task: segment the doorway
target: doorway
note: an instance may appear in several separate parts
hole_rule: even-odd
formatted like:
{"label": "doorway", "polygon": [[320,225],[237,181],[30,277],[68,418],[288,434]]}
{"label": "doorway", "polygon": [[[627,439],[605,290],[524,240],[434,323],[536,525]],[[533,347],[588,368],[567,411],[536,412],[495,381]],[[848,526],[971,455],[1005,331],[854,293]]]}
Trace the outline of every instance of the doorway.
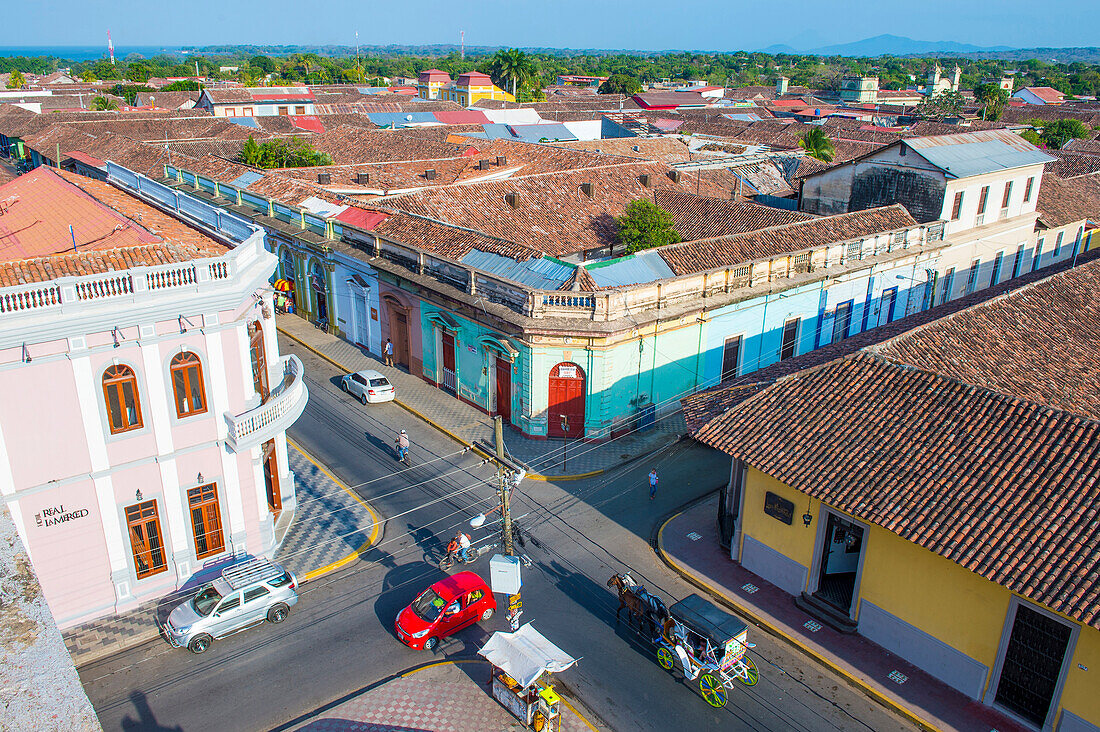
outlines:
{"label": "doorway", "polygon": [[455,365],[455,347],[454,334],[448,331],[444,330],[441,337],[442,365],[442,382],[443,388],[453,394],[457,394],[457,389]]}
{"label": "doorway", "polygon": [[277,517],[281,510],[281,495],[279,483],[275,440],[269,440],[263,444],[262,458],[267,499],[269,510]]}
{"label": "doorway", "polygon": [[269,392],[263,329],[259,321],[252,321],[248,326],[248,331],[250,342],[250,357],[255,390],[263,401],[267,399]]}
{"label": "doorway", "polygon": [[511,419],[511,402],[512,398],[511,377],[511,362],[498,356],[495,360],[495,413],[503,418],[503,422],[510,423]]}
{"label": "doorway", "polygon": [[585,408],[585,374],[578,365],[571,363],[560,363],[551,369],[549,377],[548,424],[548,437],[578,438],[584,436]]}
{"label": "doorway", "polygon": [[403,309],[396,309],[393,302],[387,300],[387,304],[390,309],[390,334],[394,347],[394,360],[396,365],[409,368],[409,337],[407,311]]}
{"label": "doorway", "polygon": [[362,292],[355,292],[353,296],[355,323],[355,341],[359,346],[369,349],[369,331],[368,312],[366,295]]}
{"label": "doorway", "polygon": [[1070,626],[1049,615],[1018,601],[1011,622],[1011,629],[1005,649],[994,701],[998,705],[1040,727],[1044,727],[1057,695],[1072,634]]}
{"label": "doorway", "polygon": [[864,530],[862,526],[844,519],[829,512],[827,523],[822,542],[817,590],[813,593],[814,597],[824,602],[847,616],[851,614],[863,546]]}

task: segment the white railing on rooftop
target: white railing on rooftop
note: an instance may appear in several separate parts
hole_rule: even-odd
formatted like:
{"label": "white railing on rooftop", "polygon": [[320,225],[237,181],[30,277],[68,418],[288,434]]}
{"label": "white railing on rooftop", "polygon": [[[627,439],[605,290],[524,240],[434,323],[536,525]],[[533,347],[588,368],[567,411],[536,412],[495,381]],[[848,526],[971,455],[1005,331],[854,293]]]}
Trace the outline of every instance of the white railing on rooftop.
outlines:
{"label": "white railing on rooftop", "polygon": [[308,400],[308,390],[305,384],[303,364],[297,356],[292,354],[282,357],[283,380],[269,395],[264,403],[239,415],[224,414],[228,427],[227,440],[231,448],[239,453],[271,439],[291,426],[303,410]]}

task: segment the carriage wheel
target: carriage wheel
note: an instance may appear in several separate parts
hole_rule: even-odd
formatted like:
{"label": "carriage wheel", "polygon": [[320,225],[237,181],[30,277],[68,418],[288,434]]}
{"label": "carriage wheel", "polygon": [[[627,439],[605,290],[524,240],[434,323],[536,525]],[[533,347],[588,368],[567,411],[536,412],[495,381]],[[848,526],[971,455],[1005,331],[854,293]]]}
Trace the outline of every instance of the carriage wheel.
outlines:
{"label": "carriage wheel", "polygon": [[722,708],[726,705],[728,698],[723,682],[718,678],[709,673],[704,673],[700,678],[699,684],[700,690],[705,700],[712,706],[716,708]]}
{"label": "carriage wheel", "polygon": [[672,671],[674,666],[674,658],[671,652],[666,647],[660,647],[657,652],[657,659],[660,666],[666,670]]}
{"label": "carriage wheel", "polygon": [[759,681],[759,672],[754,662],[746,655],[742,660],[745,668],[745,675],[738,675],[738,679],[746,686],[753,686]]}

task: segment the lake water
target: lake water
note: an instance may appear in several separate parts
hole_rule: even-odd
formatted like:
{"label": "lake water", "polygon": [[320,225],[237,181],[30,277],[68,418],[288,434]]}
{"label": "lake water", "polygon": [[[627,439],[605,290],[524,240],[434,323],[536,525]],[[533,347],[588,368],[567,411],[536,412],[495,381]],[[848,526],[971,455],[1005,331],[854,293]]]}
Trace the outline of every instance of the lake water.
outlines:
{"label": "lake water", "polygon": [[[21,56],[33,57],[44,56],[52,56],[73,61],[92,61],[108,57],[108,52],[106,43],[100,46],[0,46],[0,57]],[[164,53],[172,55],[180,55],[180,47],[146,46],[115,46],[115,60],[121,60],[131,53],[137,53],[147,58]]]}

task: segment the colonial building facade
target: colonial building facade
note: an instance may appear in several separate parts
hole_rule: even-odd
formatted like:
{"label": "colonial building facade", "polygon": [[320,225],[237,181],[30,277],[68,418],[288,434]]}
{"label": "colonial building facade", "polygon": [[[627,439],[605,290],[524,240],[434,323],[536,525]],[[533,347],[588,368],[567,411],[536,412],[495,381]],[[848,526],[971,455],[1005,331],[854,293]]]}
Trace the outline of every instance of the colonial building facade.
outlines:
{"label": "colonial building facade", "polygon": [[[67,223],[69,213],[81,212],[80,230],[93,241],[98,226],[107,238],[133,234],[143,243],[131,246],[90,245],[97,251],[62,253],[82,242],[60,239],[60,251],[49,256],[0,263],[0,487],[53,611],[61,628],[128,609],[182,586],[204,567],[243,554],[271,554],[295,512],[294,478],[287,464],[285,430],[301,412],[308,397],[299,360],[278,355],[269,284],[277,260],[265,248],[263,230],[225,212],[112,164],[107,183],[71,176],[48,184],[52,210]],[[59,177],[46,168],[15,181],[26,188],[8,213],[33,200],[32,175]]]}

